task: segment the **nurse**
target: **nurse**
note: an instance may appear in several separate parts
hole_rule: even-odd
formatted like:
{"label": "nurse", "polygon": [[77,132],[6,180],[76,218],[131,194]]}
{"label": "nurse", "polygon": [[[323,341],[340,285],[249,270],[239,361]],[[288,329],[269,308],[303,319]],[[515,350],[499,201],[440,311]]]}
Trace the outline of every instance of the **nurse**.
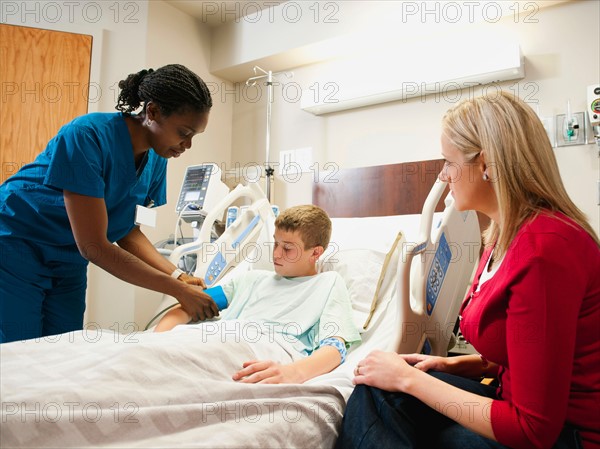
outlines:
{"label": "nurse", "polygon": [[85,307],[86,276],[87,264],[91,262],[124,281],[175,297],[190,315],[201,320],[218,315],[218,309],[210,297],[203,293],[203,282],[182,272],[160,255],[135,223],[136,206],[160,206],[166,202],[166,159],[179,156],[191,147],[192,137],[205,131],[212,102],[209,91],[203,80],[184,66],[174,64],[129,75],[119,83],[120,93],[115,113],[93,113],[82,116],[63,126],[33,163],[27,165],[0,186],[0,342],[40,337],[81,329]]}

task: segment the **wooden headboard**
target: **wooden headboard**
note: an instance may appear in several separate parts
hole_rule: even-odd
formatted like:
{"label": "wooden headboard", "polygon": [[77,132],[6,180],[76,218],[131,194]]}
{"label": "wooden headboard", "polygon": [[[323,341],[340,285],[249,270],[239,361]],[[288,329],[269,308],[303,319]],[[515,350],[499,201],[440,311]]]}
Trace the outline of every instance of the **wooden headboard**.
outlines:
{"label": "wooden headboard", "polygon": [[[313,185],[312,198],[313,203],[321,207],[332,217],[356,217],[419,214],[422,210],[424,202],[426,198],[443,167],[444,161],[439,159],[360,168],[342,169],[320,178],[320,182]],[[436,211],[443,211],[443,200],[445,193],[436,207]]]}

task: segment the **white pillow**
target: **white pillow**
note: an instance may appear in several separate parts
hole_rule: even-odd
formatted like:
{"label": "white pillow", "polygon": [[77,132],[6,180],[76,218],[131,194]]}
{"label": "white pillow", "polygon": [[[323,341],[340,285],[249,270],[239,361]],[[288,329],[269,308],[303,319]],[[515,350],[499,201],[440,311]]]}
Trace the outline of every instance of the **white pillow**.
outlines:
{"label": "white pillow", "polygon": [[[369,315],[373,299],[385,259],[387,253],[368,249],[348,249],[337,251],[329,255],[323,262],[320,271],[335,271],[339,273],[346,283],[351,299],[355,323],[360,332],[364,331],[363,327]],[[386,307],[392,296],[393,286],[399,258],[397,251],[388,266],[386,271],[387,275],[380,291],[376,312],[371,322],[375,322],[376,318]]]}

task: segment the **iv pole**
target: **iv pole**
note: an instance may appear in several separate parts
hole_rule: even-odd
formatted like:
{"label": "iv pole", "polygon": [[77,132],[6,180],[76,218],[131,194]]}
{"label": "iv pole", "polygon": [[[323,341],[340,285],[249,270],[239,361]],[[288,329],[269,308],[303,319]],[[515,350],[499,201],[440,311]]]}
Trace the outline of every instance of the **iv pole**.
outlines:
{"label": "iv pole", "polygon": [[[267,93],[267,109],[266,144],[266,157],[265,162],[266,168],[265,172],[266,176],[266,197],[269,202],[271,201],[271,178],[274,174],[274,170],[270,164],[270,140],[271,118],[271,114],[273,98],[273,77],[284,75],[288,78],[292,77],[294,73],[288,72],[280,72],[274,73],[271,71],[266,71],[255,65],[253,69],[255,76],[249,78],[246,82],[246,86],[255,86],[258,80],[261,79],[266,78]],[[257,75],[257,72],[261,72],[263,75]]]}

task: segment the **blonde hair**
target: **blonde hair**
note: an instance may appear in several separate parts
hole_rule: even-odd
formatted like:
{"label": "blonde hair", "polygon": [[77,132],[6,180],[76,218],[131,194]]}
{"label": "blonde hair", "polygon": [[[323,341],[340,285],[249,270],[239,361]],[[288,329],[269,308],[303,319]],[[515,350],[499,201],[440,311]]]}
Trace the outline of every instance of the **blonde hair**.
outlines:
{"label": "blonde hair", "polygon": [[322,209],[313,205],[303,205],[291,207],[285,210],[279,215],[275,221],[275,227],[281,230],[291,232],[298,232],[303,243],[305,249],[313,248],[319,246],[327,248],[330,238],[332,225],[327,213]]}
{"label": "blonde hair", "polygon": [[554,153],[544,127],[534,111],[523,100],[504,92],[495,96],[483,96],[461,102],[446,113],[442,121],[443,132],[450,142],[464,154],[466,160],[470,161],[483,151],[487,172],[499,203],[500,224],[492,222],[484,234],[484,241],[486,245],[496,242],[495,258],[501,258],[523,223],[529,218],[544,212],[561,212],[582,227],[600,247],[598,238],[582,212],[570,199],[563,185]]}

